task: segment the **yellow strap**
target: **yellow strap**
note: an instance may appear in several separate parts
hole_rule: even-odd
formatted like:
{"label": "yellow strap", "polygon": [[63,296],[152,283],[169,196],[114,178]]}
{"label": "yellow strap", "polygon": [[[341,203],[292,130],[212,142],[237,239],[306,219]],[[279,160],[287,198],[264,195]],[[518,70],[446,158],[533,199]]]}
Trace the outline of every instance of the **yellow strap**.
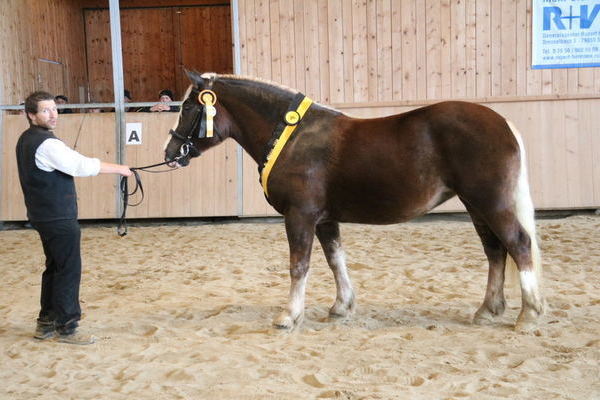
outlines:
{"label": "yellow strap", "polygon": [[[261,181],[265,195],[268,197],[268,191],[267,186],[269,175],[280,153],[296,128],[297,124],[295,125],[286,125],[281,135],[275,144],[272,150],[267,157],[267,160],[261,174]],[[312,99],[305,97],[304,98],[296,110],[299,115],[301,120],[312,103]]]}

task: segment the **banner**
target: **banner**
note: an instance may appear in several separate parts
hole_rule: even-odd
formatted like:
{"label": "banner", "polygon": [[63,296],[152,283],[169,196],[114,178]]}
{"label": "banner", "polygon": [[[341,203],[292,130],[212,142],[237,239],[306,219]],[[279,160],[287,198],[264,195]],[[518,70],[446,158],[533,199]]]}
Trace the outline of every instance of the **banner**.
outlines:
{"label": "banner", "polygon": [[532,17],[532,69],[592,67],[600,66],[600,0],[533,0]]}

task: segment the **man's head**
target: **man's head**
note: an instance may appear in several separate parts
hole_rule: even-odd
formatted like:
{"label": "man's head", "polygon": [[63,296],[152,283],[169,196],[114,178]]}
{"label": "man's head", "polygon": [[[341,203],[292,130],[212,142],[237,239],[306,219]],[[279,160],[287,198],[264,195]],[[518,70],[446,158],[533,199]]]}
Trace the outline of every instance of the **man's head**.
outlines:
{"label": "man's head", "polygon": [[172,91],[168,89],[163,89],[159,94],[159,100],[162,102],[169,102],[173,101],[174,96]]}
{"label": "man's head", "polygon": [[53,129],[57,126],[58,113],[54,99],[54,96],[47,92],[41,91],[36,91],[28,96],[25,101],[25,113],[30,125],[35,125],[49,129]]}
{"label": "man's head", "polygon": [[130,102],[132,101],[132,97],[130,91],[126,89],[124,91],[124,102]]}

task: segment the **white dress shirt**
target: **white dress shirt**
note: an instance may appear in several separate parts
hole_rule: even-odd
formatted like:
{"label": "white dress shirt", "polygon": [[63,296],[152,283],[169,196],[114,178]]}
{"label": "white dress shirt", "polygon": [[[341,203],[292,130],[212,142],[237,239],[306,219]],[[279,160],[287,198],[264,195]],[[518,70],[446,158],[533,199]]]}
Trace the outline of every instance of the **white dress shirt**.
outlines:
{"label": "white dress shirt", "polygon": [[44,141],[37,149],[35,155],[36,166],[42,170],[48,172],[58,170],[66,174],[76,177],[94,176],[99,174],[101,161],[97,158],[92,158],[86,157],[74,150],[70,148],[60,140],[51,138]]}

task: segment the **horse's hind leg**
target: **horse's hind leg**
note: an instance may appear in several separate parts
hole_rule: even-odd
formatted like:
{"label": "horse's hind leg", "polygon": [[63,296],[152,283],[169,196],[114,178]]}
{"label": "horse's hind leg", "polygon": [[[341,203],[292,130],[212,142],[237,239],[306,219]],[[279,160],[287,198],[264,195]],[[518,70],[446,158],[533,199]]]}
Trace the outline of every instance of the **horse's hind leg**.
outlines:
{"label": "horse's hind leg", "polygon": [[334,305],[330,308],[329,315],[336,317],[346,317],[354,310],[354,293],[347,269],[344,251],[341,246],[339,227],[338,222],[324,222],[316,226],[316,234],[321,244],[329,266],[334,275],[336,286],[336,299]]}
{"label": "horse's hind leg", "polygon": [[483,303],[474,316],[473,323],[478,324],[484,324],[503,314],[505,309],[504,285],[505,277],[505,263],[507,251],[498,238],[482,219],[471,209],[467,206],[469,212],[476,230],[481,240],[489,265],[487,287]]}
{"label": "horse's hind leg", "polygon": [[[539,277],[541,265],[535,234],[535,225],[532,208],[519,213],[519,205],[506,209],[496,210],[492,207],[478,208],[478,213],[484,218],[489,228],[496,236],[516,264],[520,274],[522,301],[522,309],[517,321],[516,328],[520,330],[526,330],[533,327],[538,318],[543,312],[543,300],[539,286]],[[490,271],[494,267],[490,264]],[[480,210],[489,210],[484,213]]]}

